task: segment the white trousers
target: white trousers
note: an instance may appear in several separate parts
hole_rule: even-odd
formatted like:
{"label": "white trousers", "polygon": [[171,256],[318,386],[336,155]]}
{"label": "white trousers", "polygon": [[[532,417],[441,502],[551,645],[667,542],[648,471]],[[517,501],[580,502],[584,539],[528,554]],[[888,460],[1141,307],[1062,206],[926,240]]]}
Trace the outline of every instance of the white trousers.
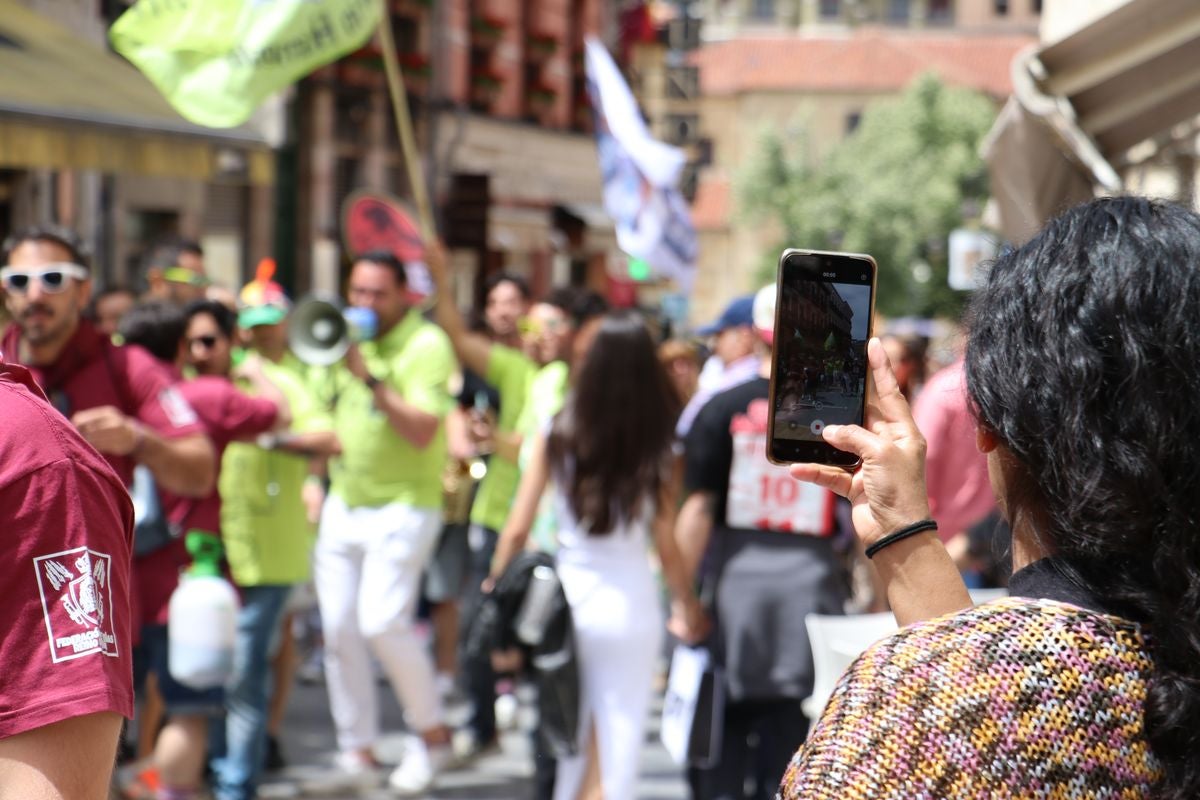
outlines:
{"label": "white trousers", "polygon": [[325,640],[326,680],[339,748],[344,751],[370,747],[379,735],[379,711],[370,662],[370,651],[379,659],[404,710],[409,727],[418,733],[442,725],[442,711],[435,685],[433,661],[414,628],[421,576],[433,553],[441,525],[441,511],[415,508],[398,503],[380,507],[348,508],[342,499],[331,494],[324,505],[314,560],[314,575]]}
{"label": "white trousers", "polygon": [[607,800],[622,800],[636,796],[640,752],[644,746],[656,664],[660,654],[664,623],[658,589],[645,553],[636,550],[628,557],[592,559],[587,553],[559,550],[558,573],[571,610],[580,677],[580,750],[577,755],[558,759],[554,800],[576,800],[586,774],[588,746],[593,733],[596,737],[603,797]]}

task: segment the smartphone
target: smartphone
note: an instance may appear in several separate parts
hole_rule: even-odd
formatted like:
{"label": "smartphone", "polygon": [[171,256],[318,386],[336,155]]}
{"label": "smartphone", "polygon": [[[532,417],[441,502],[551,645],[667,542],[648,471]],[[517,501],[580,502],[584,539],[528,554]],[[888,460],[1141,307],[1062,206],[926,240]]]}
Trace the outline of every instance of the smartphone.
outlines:
{"label": "smartphone", "polygon": [[827,444],[821,435],[825,424],[863,424],[868,370],[866,352],[874,311],[877,264],[870,255],[787,249],[779,259],[769,407],[768,459],[775,464],[818,463],[853,469],[859,465],[858,457]]}

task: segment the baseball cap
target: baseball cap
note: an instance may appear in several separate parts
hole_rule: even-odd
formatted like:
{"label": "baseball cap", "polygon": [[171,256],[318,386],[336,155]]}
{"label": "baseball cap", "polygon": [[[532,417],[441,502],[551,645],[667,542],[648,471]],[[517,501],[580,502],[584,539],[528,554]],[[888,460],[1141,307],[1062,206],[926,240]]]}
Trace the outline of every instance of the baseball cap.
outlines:
{"label": "baseball cap", "polygon": [[753,323],[757,333],[769,345],[774,343],[774,330],[777,300],[777,288],[775,284],[769,284],[759,290],[755,295],[753,301]]}
{"label": "baseball cap", "polygon": [[731,301],[719,318],[712,323],[697,329],[696,333],[701,336],[711,336],[731,328],[745,326],[749,327],[754,325],[753,309],[754,305],[754,296],[744,296]]}
{"label": "baseball cap", "polygon": [[273,325],[282,322],[287,316],[292,305],[282,287],[271,279],[275,271],[275,263],[273,259],[265,258],[257,266],[255,279],[244,286],[239,294],[239,309],[238,322],[240,327],[247,329],[262,325]]}
{"label": "baseball cap", "polygon": [[243,308],[239,311],[238,318],[239,327],[247,329],[263,325],[273,325],[282,322],[287,316],[288,312],[287,308],[276,305],[263,305]]}
{"label": "baseball cap", "polygon": [[177,266],[171,266],[163,270],[163,279],[170,282],[183,284],[200,287],[205,287],[210,285],[210,281],[205,275],[183,267]]}

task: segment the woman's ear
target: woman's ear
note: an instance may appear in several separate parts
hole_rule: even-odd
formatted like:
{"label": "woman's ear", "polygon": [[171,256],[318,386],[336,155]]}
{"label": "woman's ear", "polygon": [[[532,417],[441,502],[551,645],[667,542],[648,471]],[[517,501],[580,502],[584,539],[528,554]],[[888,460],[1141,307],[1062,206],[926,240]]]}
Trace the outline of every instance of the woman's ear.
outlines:
{"label": "woman's ear", "polygon": [[983,426],[978,426],[976,432],[976,440],[977,448],[981,453],[988,454],[994,451],[999,445],[999,440],[993,431]]}

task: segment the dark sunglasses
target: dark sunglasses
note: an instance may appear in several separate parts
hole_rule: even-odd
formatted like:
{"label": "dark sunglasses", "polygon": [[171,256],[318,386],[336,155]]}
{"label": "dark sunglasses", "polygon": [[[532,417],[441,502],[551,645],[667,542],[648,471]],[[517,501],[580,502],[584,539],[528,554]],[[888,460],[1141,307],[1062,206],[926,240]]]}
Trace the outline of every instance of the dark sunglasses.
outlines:
{"label": "dark sunglasses", "polygon": [[189,348],[193,348],[198,344],[207,350],[214,348],[218,340],[218,337],[214,335],[202,335],[191,338],[188,342]]}
{"label": "dark sunglasses", "polygon": [[90,275],[85,268],[76,264],[58,263],[35,269],[26,269],[7,267],[0,269],[0,282],[7,291],[16,294],[26,294],[33,279],[38,279],[44,292],[57,294],[65,290],[69,279],[84,280]]}

